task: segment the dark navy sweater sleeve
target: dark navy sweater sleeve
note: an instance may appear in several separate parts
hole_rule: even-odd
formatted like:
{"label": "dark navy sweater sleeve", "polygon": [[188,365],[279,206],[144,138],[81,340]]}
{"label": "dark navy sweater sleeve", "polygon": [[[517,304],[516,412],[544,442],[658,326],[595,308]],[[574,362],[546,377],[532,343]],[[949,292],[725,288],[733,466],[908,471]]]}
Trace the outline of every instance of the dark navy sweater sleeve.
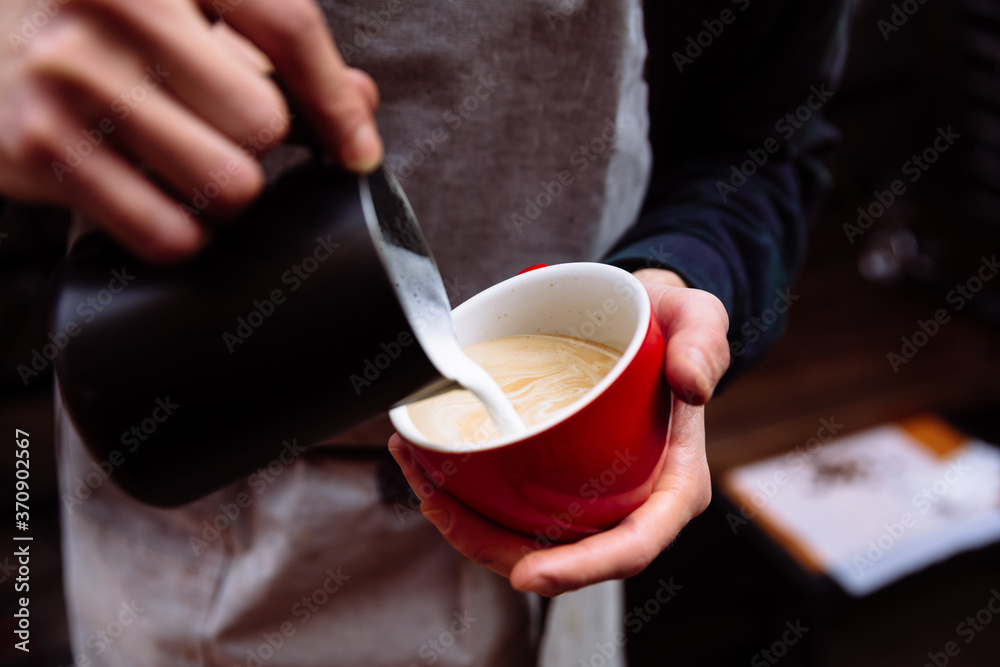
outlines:
{"label": "dark navy sweater sleeve", "polygon": [[821,158],[837,137],[821,116],[842,69],[849,3],[841,0],[806,3],[758,0],[714,0],[708,3],[646,2],[646,29],[650,50],[646,73],[650,89],[650,132],[654,161],[652,181],[639,219],[605,260],[629,270],[647,267],[671,268],[690,285],[716,294],[729,314],[732,361],[725,383],[761,358],[783,329],[785,314],[795,297],[787,290],[803,260],[807,230],[831,183]]}

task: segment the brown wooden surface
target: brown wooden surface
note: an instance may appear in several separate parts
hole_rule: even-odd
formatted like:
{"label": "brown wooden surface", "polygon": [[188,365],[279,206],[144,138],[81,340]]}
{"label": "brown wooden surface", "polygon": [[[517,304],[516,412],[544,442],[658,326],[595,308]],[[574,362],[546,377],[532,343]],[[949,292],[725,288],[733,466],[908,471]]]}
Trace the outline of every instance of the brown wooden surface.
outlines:
{"label": "brown wooden surface", "polygon": [[[840,227],[842,217],[830,216],[818,226],[805,270],[791,292],[802,297],[790,308],[788,330],[766,359],[711,402],[706,413],[710,464],[716,476],[733,466],[795,448],[816,435],[823,419],[832,417],[845,428],[840,435],[919,412],[967,410],[981,406],[1000,405],[1000,329],[963,311],[957,313],[943,298],[913,286],[878,288],[861,277],[855,263],[856,247],[850,246]],[[920,320],[928,320],[938,308],[947,308],[951,318],[911,361],[894,372],[886,355],[900,350],[902,336],[912,337]],[[1000,253],[1000,236],[994,247],[981,246],[981,254]],[[1000,290],[1000,275],[990,287]]]}

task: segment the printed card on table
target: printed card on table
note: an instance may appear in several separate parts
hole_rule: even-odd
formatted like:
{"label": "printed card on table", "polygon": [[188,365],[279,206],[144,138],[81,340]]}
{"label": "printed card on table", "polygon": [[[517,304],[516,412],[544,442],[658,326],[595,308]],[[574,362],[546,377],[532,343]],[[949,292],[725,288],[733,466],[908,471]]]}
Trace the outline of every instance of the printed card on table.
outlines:
{"label": "printed card on table", "polygon": [[754,521],[810,571],[826,573],[851,595],[863,596],[927,566],[961,552],[1000,540],[1000,448],[962,435],[934,416],[921,416],[875,428],[735,468],[723,479],[723,490],[740,509],[726,518],[735,531],[746,522]]}

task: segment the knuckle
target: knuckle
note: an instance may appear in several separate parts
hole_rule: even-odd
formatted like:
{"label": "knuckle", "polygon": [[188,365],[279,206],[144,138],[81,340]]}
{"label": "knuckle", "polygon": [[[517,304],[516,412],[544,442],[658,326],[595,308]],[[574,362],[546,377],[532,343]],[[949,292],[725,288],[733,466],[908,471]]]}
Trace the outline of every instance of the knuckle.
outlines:
{"label": "knuckle", "polygon": [[365,71],[355,68],[347,68],[346,75],[355,89],[369,105],[373,109],[377,109],[380,102],[380,93],[377,85],[372,77]]}
{"label": "knuckle", "polygon": [[660,553],[653,544],[647,541],[639,544],[633,552],[632,557],[627,561],[619,564],[612,572],[610,578],[619,579],[627,579],[638,575],[643,572],[646,568]]}
{"label": "knuckle", "polygon": [[701,389],[695,385],[688,383],[686,383],[681,386],[679,390],[675,390],[675,393],[679,394],[681,398],[685,403],[692,404],[698,404],[702,399],[703,395]]}
{"label": "knuckle", "polygon": [[268,148],[278,145],[287,135],[290,129],[291,119],[287,105],[279,93],[275,92],[262,95],[259,100],[248,105],[246,115],[244,120],[247,136],[256,143]]}
{"label": "knuckle", "polygon": [[629,524],[630,531],[624,539],[629,548],[624,551],[632,556],[620,562],[615,570],[615,578],[628,578],[639,574],[658,556],[661,550],[661,539],[653,538],[639,529],[635,524]]}
{"label": "knuckle", "polygon": [[82,21],[68,17],[61,20],[55,20],[40,30],[34,38],[27,43],[24,53],[25,62],[30,71],[45,75],[64,72],[67,66],[77,60],[81,55],[90,51],[93,44],[93,37],[87,25]]}
{"label": "knuckle", "polygon": [[544,591],[541,594],[550,597],[565,592],[577,590],[592,582],[586,581],[581,573],[574,573],[570,574],[568,579],[564,579],[556,576],[550,573],[541,573],[537,575],[537,582],[536,590]]}
{"label": "knuckle", "polygon": [[325,25],[323,16],[315,2],[286,2],[281,5],[281,11],[275,12],[270,18],[270,27],[275,39],[285,43],[295,43],[305,36],[314,34]]}
{"label": "knuckle", "polygon": [[47,167],[50,162],[60,158],[59,138],[62,134],[59,120],[54,112],[45,105],[39,104],[30,109],[24,109],[18,112],[3,132],[3,149],[10,163],[30,167]]}
{"label": "knuckle", "polygon": [[725,307],[721,300],[714,294],[705,290],[699,289],[692,289],[691,293],[697,301],[697,307],[702,309],[714,311],[721,317],[728,319]]}
{"label": "knuckle", "polygon": [[[263,189],[265,184],[265,177],[259,164],[254,161],[248,160],[241,164],[235,165],[232,161],[223,169],[230,177],[229,182],[223,186],[219,187],[215,203],[219,210],[224,213],[233,213],[237,212],[252,202],[260,193]],[[217,177],[210,176],[210,181],[218,181]]]}
{"label": "knuckle", "polygon": [[729,368],[731,361],[731,353],[728,340],[725,336],[718,336],[713,343],[712,357],[715,361],[718,370],[720,374]]}
{"label": "knuckle", "polygon": [[490,545],[486,542],[478,542],[471,548],[467,549],[466,556],[474,562],[482,566],[487,567],[493,563],[493,559],[490,555],[492,551]]}
{"label": "knuckle", "polygon": [[615,579],[625,579],[637,576],[644,571],[651,559],[647,562],[644,554],[641,562],[630,563],[623,566],[615,575]]}
{"label": "knuckle", "polygon": [[725,308],[723,304],[716,297],[716,312],[718,313],[719,319],[724,331],[728,331],[730,327],[730,319],[728,313]]}
{"label": "knuckle", "polygon": [[141,242],[136,242],[135,249],[148,260],[157,263],[168,264],[188,256],[197,250],[198,244],[195,235],[180,235],[176,229],[164,226],[157,226],[150,231]]}

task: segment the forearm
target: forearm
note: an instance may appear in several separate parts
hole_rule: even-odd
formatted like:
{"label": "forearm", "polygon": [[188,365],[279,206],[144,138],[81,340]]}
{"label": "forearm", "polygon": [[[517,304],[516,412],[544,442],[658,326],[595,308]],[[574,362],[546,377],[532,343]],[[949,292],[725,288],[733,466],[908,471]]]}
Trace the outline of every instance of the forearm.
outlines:
{"label": "forearm", "polygon": [[822,120],[821,112],[838,81],[846,35],[846,2],[831,0],[808,6],[790,2],[748,3],[722,37],[695,62],[678,66],[675,49],[683,49],[685,32],[698,25],[697,17],[733,7],[728,1],[679,10],[676,5],[647,5],[647,32],[650,49],[648,71],[654,174],[640,218],[609,254],[608,261],[633,271],[644,267],[662,267],[678,273],[688,285],[709,291],[723,301],[730,319],[729,339],[733,360],[727,381],[759,359],[780,333],[791,296],[787,291],[804,257],[807,231],[829,189],[830,178],[821,161],[837,134]]}
{"label": "forearm", "polygon": [[820,191],[826,173],[817,167],[805,176],[800,165],[790,159],[765,165],[757,176],[722,200],[718,183],[728,183],[730,164],[723,155],[714,160],[687,163],[684,173],[666,173],[655,182],[639,221],[620,242],[607,261],[632,271],[644,268],[668,269],[679,275],[688,286],[706,290],[721,299],[730,318],[729,338],[732,362],[728,380],[759,359],[781,333],[786,311],[795,298],[788,289],[803,258],[807,229],[814,206],[806,204],[806,190]]}

